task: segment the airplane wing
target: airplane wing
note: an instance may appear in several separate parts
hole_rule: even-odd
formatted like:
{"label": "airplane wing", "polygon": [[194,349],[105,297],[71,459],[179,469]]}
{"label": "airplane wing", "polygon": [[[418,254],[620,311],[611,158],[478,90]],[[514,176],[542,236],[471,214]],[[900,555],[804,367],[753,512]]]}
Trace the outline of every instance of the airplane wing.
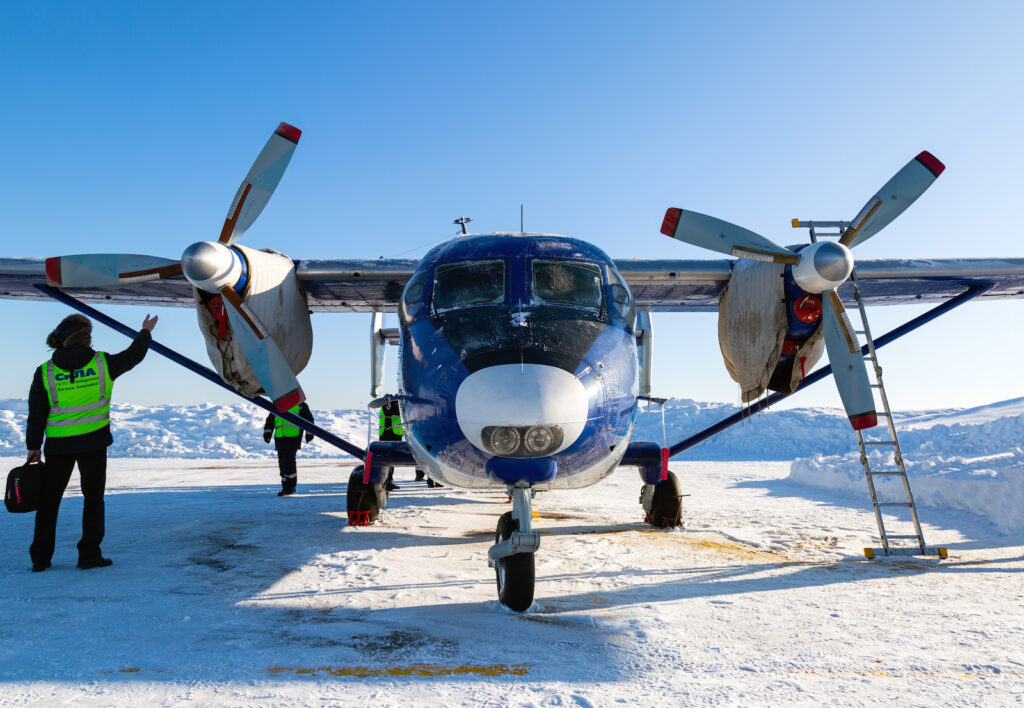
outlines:
{"label": "airplane wing", "polygon": [[[981,299],[1024,298],[1024,258],[978,258],[968,259],[859,259],[855,271],[866,305],[926,304],[944,301],[976,285],[991,286]],[[717,311],[719,297],[730,276],[733,260],[634,260],[615,260],[619,270],[629,285],[639,310],[651,311],[700,312]],[[843,301],[853,302],[853,285],[848,282],[838,289]]]}
{"label": "airplane wing", "polygon": [[[925,304],[943,301],[977,285],[992,286],[981,299],[1024,298],[1024,258],[977,258],[969,259],[864,259],[857,261],[856,272],[867,305]],[[307,294],[310,310],[322,312],[348,312],[395,311],[404,287],[419,262],[415,259],[357,259],[323,260],[296,260],[296,273]],[[719,295],[730,277],[732,260],[627,259],[614,261],[632,290],[638,309],[651,311],[700,312],[717,311]],[[192,286],[180,276],[159,281],[114,287],[65,288],[76,297],[90,303],[126,304],[193,307]],[[46,283],[44,259],[0,259],[0,298],[39,300],[49,299],[33,286]],[[852,301],[852,284],[846,283],[838,291],[845,301]]]}

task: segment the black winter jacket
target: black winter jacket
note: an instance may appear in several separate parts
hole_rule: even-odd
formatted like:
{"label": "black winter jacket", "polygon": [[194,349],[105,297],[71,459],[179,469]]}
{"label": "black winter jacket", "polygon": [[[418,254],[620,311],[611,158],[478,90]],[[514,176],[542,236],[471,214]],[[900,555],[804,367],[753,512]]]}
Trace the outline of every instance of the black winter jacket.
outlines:
{"label": "black winter jacket", "polygon": [[[27,450],[39,450],[43,444],[44,432],[50,408],[50,401],[43,382],[41,367],[37,367],[30,387],[26,439]],[[44,456],[96,451],[111,445],[113,441],[109,425],[87,434],[67,437],[47,438],[45,442]],[[112,380],[132,369],[145,357],[152,339],[149,331],[141,330],[126,350],[106,356],[109,374]],[[89,347],[55,349],[51,359],[56,366],[66,371],[73,371],[83,367],[94,357],[95,351]]]}

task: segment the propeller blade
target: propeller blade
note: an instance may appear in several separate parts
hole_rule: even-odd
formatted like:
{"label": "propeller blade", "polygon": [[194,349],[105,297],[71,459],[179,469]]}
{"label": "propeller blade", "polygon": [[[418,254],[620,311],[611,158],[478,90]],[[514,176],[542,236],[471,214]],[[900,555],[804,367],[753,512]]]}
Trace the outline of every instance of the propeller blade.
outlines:
{"label": "propeller blade", "polygon": [[179,261],[147,255],[123,254],[79,254],[47,258],[45,264],[47,283],[54,287],[109,287],[143,282],[176,276],[182,273]]}
{"label": "propeller blade", "polygon": [[798,260],[797,254],[776,244],[764,237],[737,225],[703,214],[671,207],[667,212],[661,228],[662,233],[681,241],[736,257],[760,261],[794,265]]}
{"label": "propeller blade", "polygon": [[220,292],[227,307],[225,308],[234,334],[241,347],[247,362],[266,393],[272,400],[279,411],[286,411],[305,400],[305,396],[295,375],[280,349],[267,330],[232,287],[223,287]]}
{"label": "propeller blade", "polygon": [[219,242],[231,245],[239,239],[258,217],[266,205],[281,179],[291,159],[301,135],[301,130],[282,122],[266,144],[244,179],[231,204],[226,220],[219,238]]}
{"label": "propeller blade", "polygon": [[851,248],[875,235],[907,209],[911,204],[925,192],[944,170],[946,166],[927,151],[923,151],[901,169],[869,200],[853,220],[852,225],[844,234],[839,242]]}
{"label": "propeller blade", "polygon": [[878,425],[874,399],[860,345],[841,300],[834,289],[823,294],[824,308],[822,324],[824,331],[826,348],[835,381],[846,412],[854,429],[860,430]]}

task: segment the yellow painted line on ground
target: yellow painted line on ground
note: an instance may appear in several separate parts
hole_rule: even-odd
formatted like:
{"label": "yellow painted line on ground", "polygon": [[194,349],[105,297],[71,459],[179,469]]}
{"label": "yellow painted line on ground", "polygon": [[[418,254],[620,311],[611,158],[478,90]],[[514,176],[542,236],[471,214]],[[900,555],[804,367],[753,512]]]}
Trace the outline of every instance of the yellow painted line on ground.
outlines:
{"label": "yellow painted line on ground", "polygon": [[415,664],[407,666],[377,667],[357,666],[293,667],[268,667],[265,672],[275,675],[288,674],[307,676],[326,675],[336,677],[357,677],[361,678],[378,677],[419,677],[462,676],[469,675],[494,677],[501,676],[525,676],[533,665],[527,664],[505,665],[458,665]]}

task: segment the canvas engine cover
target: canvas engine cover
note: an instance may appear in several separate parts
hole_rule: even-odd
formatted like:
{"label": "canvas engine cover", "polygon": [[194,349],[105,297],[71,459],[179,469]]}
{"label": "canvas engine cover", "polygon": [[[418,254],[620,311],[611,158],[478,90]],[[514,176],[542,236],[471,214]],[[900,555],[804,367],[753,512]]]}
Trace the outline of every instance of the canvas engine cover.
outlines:
{"label": "canvas engine cover", "polygon": [[[285,255],[271,250],[257,250],[236,246],[244,255],[248,263],[248,280],[241,295],[250,309],[269,331],[295,374],[301,372],[309,361],[312,348],[312,327],[306,300],[295,273],[293,261]],[[199,324],[211,362],[222,379],[245,395],[254,397],[264,391],[242,353],[228,322],[225,337],[221,338],[222,325],[203,302],[204,294],[194,289]]]}
{"label": "canvas engine cover", "polygon": [[[730,279],[720,298],[718,326],[719,342],[724,362],[731,377],[740,385],[742,402],[754,401],[768,388],[781,356],[788,329],[784,280],[785,265],[740,259],[734,263]],[[803,378],[803,372],[811,370],[824,351],[823,333],[819,323],[816,331],[796,350],[796,363],[781,382],[777,376],[772,387],[784,393],[791,393]]]}

